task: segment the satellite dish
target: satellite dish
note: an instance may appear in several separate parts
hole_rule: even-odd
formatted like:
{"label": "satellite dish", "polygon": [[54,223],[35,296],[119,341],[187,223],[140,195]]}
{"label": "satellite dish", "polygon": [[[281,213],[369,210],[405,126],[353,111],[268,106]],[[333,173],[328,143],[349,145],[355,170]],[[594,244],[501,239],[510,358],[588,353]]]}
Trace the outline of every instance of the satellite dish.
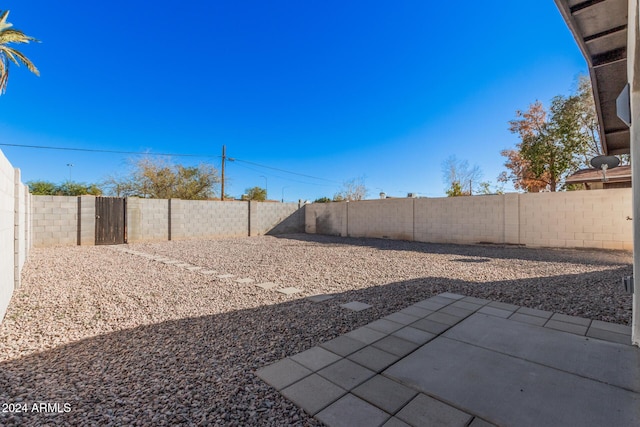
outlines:
{"label": "satellite dish", "polygon": [[608,180],[606,176],[606,172],[608,169],[612,169],[618,166],[620,162],[619,158],[615,156],[606,156],[603,155],[592,158],[590,162],[593,167],[597,169],[601,169],[603,174],[602,182],[607,182]]}

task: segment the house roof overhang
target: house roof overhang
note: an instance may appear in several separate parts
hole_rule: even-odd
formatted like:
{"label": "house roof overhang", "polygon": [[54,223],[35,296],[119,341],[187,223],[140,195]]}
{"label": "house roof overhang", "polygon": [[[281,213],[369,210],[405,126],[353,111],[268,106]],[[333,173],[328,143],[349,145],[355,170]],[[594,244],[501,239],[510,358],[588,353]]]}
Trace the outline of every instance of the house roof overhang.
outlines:
{"label": "house roof overhang", "polygon": [[554,0],[564,18],[588,64],[600,127],[601,142],[604,153],[610,155],[630,153],[630,132],[628,126],[618,118],[616,108],[616,99],[627,83],[627,42],[628,0]]}
{"label": "house roof overhang", "polygon": [[[603,176],[601,170],[592,168],[579,170],[567,178],[564,183],[571,183],[569,184],[580,183],[597,182],[602,181]],[[613,182],[631,182],[631,166],[625,165],[607,171],[606,174],[608,181]]]}

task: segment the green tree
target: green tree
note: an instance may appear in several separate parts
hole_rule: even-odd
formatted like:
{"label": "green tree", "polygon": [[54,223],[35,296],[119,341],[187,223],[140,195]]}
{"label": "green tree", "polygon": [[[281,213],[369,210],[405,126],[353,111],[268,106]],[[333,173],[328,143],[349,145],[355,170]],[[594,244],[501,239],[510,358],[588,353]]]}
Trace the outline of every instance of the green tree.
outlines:
{"label": "green tree", "polygon": [[28,181],[27,184],[29,188],[30,193],[34,195],[57,195],[57,184],[47,181]]}
{"label": "green tree", "polygon": [[98,196],[102,195],[102,190],[99,186],[95,184],[91,184],[79,183],[70,181],[66,181],[56,187],[56,195],[65,196],[72,196],[91,195]]}
{"label": "green tree", "polygon": [[186,166],[173,164],[167,161],[147,158],[143,158],[135,163],[130,174],[125,177],[117,177],[113,176],[106,179],[104,185],[110,194],[120,197],[133,196],[147,198],[161,198],[165,199],[176,198],[187,200],[199,200],[210,199],[215,196],[214,186],[221,181],[217,171],[212,165],[203,163],[198,166]]}
{"label": "green tree", "polygon": [[459,182],[455,181],[451,183],[451,186],[446,192],[447,197],[468,196],[469,194],[468,192],[464,192]]}
{"label": "green tree", "polygon": [[35,38],[25,35],[22,31],[12,28],[12,24],[7,22],[9,11],[0,11],[0,95],[5,93],[8,81],[10,64],[11,62],[19,66],[21,62],[34,74],[39,76],[39,71],[36,67],[26,56],[16,49],[9,46],[9,44],[16,43],[26,44],[30,42],[39,42]]}
{"label": "green tree", "polygon": [[322,197],[317,199],[312,203],[330,203],[332,200],[330,198],[326,197]]}
{"label": "green tree", "polygon": [[504,150],[500,153],[507,158],[505,165],[510,172],[499,179],[504,182],[511,179],[515,188],[530,191],[538,191],[544,187],[552,191],[564,189],[563,182],[568,175],[583,167],[588,167],[592,157],[602,154],[598,123],[590,81],[586,76],[580,76],[576,88],[570,96],[559,95],[553,98],[547,111],[539,100],[530,105],[527,111],[516,111],[516,119],[509,122],[511,132],[517,134],[520,140],[515,150]]}
{"label": "green tree", "polygon": [[26,184],[29,186],[29,191],[34,195],[48,195],[69,196],[92,195],[98,196],[102,194],[102,189],[96,184],[88,184],[69,181],[64,182],[61,184],[57,184],[47,181],[39,180],[41,181],[30,181]]}
{"label": "green tree", "polygon": [[246,189],[245,191],[246,197],[243,199],[247,200],[260,201],[264,201],[266,200],[266,196],[267,194],[266,189],[257,186],[255,187]]}

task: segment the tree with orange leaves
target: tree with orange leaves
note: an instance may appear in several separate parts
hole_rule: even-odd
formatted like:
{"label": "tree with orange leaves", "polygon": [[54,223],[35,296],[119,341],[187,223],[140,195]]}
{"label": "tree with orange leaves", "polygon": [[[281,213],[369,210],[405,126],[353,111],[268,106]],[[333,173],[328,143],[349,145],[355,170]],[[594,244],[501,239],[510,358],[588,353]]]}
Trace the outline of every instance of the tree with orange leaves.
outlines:
{"label": "tree with orange leaves", "polygon": [[517,110],[515,119],[509,122],[509,130],[521,138],[515,150],[502,150],[501,155],[507,158],[505,165],[510,173],[503,172],[498,179],[503,182],[511,181],[516,189],[534,192],[544,189],[555,191],[563,188],[563,180],[570,174],[583,167],[588,166],[589,159],[599,153],[599,137],[594,105],[592,100],[591,87],[586,77],[582,76],[579,80],[576,92],[569,96],[560,96],[553,97],[548,112],[538,100],[525,111]]}

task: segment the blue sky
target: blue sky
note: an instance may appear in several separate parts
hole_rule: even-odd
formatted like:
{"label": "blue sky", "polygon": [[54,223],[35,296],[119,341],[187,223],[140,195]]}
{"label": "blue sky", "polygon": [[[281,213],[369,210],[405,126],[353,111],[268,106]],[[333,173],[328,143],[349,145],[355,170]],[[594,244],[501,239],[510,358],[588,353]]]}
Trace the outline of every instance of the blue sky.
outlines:
{"label": "blue sky", "polygon": [[[504,168],[500,150],[514,146],[518,139],[508,131],[508,121],[537,98],[546,104],[555,95],[569,93],[578,74],[587,72],[585,63],[553,0],[460,2],[350,0],[194,1],[113,1],[109,2],[17,0],[1,2],[15,27],[43,42],[19,47],[39,67],[42,77],[35,77],[23,67],[12,67],[7,93],[0,97],[0,141],[4,143],[159,153],[191,153],[202,157],[172,157],[173,162],[193,165],[206,160],[219,167],[222,144],[230,157],[304,175],[296,175],[237,161],[227,163],[227,193],[239,197],[247,187],[267,185],[271,199],[299,200],[333,196],[345,181],[363,176],[371,198],[383,191],[394,197],[411,192],[430,197],[443,196],[442,162],[451,155],[481,167],[485,180],[493,182]],[[99,182],[110,175],[126,175],[135,156],[31,149],[0,146],[6,157],[22,171],[23,181],[33,180]]]}

